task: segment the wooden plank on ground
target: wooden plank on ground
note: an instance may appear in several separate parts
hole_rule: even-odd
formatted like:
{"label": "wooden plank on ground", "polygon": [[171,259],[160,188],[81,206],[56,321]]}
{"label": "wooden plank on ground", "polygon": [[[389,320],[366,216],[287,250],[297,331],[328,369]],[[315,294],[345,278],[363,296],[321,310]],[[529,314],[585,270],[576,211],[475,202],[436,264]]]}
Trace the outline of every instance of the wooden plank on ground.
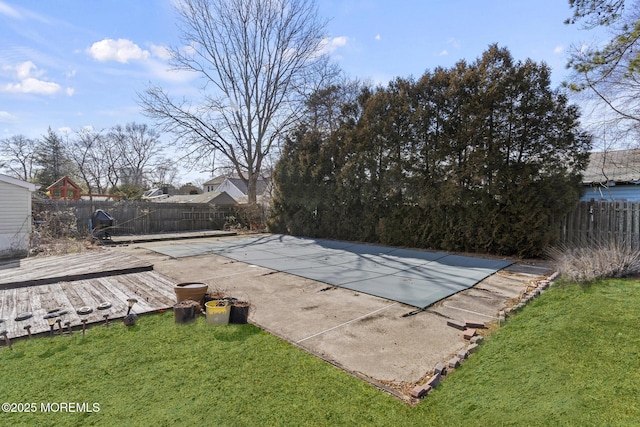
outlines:
{"label": "wooden plank on ground", "polygon": [[19,265],[0,269],[0,288],[4,288],[50,284],[65,281],[72,281],[137,272],[153,270],[153,265],[126,254],[103,250],[96,250],[96,252],[60,256],[28,258],[20,261]]}

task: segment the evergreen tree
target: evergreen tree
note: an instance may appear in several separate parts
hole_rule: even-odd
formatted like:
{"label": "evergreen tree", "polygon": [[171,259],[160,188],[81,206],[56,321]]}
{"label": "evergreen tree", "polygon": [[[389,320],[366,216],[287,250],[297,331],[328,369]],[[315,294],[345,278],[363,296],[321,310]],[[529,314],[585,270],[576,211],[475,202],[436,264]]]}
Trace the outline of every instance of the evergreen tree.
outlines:
{"label": "evergreen tree", "polygon": [[437,249],[540,256],[556,234],[558,220],[571,209],[580,196],[581,172],[586,166],[592,139],[579,128],[579,113],[562,92],[550,88],[550,69],[544,64],[515,61],[507,49],[492,45],[473,63],[460,62],[450,69],[439,68],[424,75],[417,81],[397,79],[384,88],[362,90],[356,103],[346,103],[340,124],[335,130],[326,132],[302,128],[290,138],[275,175],[276,194],[274,212],[282,232]]}
{"label": "evergreen tree", "polygon": [[339,187],[336,174],[342,169],[346,160],[345,154],[351,151],[345,148],[343,135],[355,124],[355,119],[359,114],[357,95],[361,89],[361,82],[349,81],[320,89],[307,98],[303,119],[298,127],[286,138],[281,157],[274,171],[274,181],[279,183],[275,186],[270,227],[272,231],[290,233],[296,235],[335,237],[341,236],[338,230],[346,226],[344,219],[349,217],[345,213],[346,205],[338,195]]}
{"label": "evergreen tree", "polygon": [[45,188],[52,184],[56,181],[65,176],[73,177],[75,170],[73,162],[70,159],[65,145],[62,138],[54,131],[49,126],[47,135],[39,140],[35,151],[35,163],[38,168],[36,175],[36,182]]}

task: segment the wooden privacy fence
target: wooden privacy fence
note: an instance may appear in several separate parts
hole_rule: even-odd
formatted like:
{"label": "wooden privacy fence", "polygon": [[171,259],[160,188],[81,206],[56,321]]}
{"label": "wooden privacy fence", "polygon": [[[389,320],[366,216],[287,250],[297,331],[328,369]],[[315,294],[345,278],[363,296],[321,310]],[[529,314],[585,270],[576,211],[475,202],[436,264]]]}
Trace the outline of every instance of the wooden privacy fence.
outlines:
{"label": "wooden privacy fence", "polygon": [[[52,219],[52,213],[70,217],[77,227],[77,232],[84,234],[89,233],[89,220],[96,209],[103,209],[115,219],[114,235],[148,234],[170,232],[224,229],[230,227],[261,228],[268,212],[243,206],[216,206],[205,204],[140,202],[124,201],[119,202],[97,201],[34,200],[34,219],[45,218]],[[616,242],[623,243],[631,248],[640,250],[640,202],[585,201],[577,204],[576,208],[561,221],[559,243],[568,246]]]}
{"label": "wooden privacy fence", "polygon": [[574,210],[565,217],[561,223],[560,243],[569,246],[592,244],[606,244],[613,241],[624,244],[632,249],[640,249],[640,202],[583,201],[578,203]]}
{"label": "wooden privacy fence", "polygon": [[156,233],[222,229],[226,227],[246,226],[250,224],[243,224],[246,220],[246,208],[235,206],[215,206],[206,204],[188,203],[162,203],[123,201],[119,202],[97,201],[88,201],[42,200],[34,204],[34,218],[37,224],[39,218],[45,218],[44,222],[57,215],[76,216],[77,230],[81,235],[89,232],[89,221],[93,213],[98,209],[102,209],[114,218],[115,225],[110,234],[115,235],[150,234]]}

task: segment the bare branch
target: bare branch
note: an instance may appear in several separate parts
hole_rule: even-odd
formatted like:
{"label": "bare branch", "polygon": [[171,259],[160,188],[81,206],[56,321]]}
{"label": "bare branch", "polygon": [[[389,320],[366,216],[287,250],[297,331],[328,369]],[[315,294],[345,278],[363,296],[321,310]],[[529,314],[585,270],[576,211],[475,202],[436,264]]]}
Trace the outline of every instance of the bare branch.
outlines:
{"label": "bare branch", "polygon": [[194,72],[201,78],[200,99],[176,101],[169,93],[154,85],[138,96],[141,104],[147,114],[175,136],[186,150],[200,153],[205,145],[223,154],[232,164],[249,189],[249,202],[256,203],[255,187],[264,160],[273,145],[298,119],[303,101],[302,95],[319,79],[323,78],[321,71],[329,69],[320,67],[327,59],[321,55],[325,24],[317,18],[316,0],[186,0],[179,2],[177,8],[184,47],[171,49],[172,63],[175,69]]}

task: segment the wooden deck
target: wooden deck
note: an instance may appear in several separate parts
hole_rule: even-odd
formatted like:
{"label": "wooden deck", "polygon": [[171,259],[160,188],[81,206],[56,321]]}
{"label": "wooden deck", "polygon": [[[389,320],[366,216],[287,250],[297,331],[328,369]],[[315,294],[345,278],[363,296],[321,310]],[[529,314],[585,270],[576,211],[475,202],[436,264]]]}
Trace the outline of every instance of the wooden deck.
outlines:
{"label": "wooden deck", "polygon": [[[28,335],[24,327],[30,323],[32,335],[49,331],[49,325],[43,318],[47,311],[57,308],[68,310],[69,314],[61,320],[71,322],[71,326],[75,328],[81,324],[80,316],[76,314],[76,310],[87,305],[94,310],[88,317],[88,324],[105,321],[103,315],[108,313],[111,320],[125,317],[128,308],[127,299],[135,298],[139,301],[134,306],[132,312],[140,314],[171,308],[175,303],[174,282],[155,271],[150,271],[154,266],[127,255],[108,251],[65,256],[35,258],[0,264],[0,318],[5,320],[0,325],[0,330],[7,330],[9,339]],[[17,323],[14,318],[26,312],[32,312],[33,318]],[[97,306],[104,302],[112,303],[110,310],[98,311]]]}
{"label": "wooden deck", "polygon": [[0,262],[0,288],[5,288],[51,284],[63,281],[72,281],[91,278],[153,270],[153,265],[122,253],[118,253],[102,250],[96,250],[84,253],[59,256],[36,257],[10,261]]}

